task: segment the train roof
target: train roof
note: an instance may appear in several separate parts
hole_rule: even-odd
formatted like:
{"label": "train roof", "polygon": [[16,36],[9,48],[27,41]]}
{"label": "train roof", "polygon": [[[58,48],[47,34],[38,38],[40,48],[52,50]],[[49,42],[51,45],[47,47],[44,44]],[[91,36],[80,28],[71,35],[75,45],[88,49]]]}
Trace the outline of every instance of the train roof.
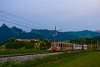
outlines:
{"label": "train roof", "polygon": [[73,44],[73,43],[61,42],[52,42],[52,44],[62,44],[60,43],[65,44]]}

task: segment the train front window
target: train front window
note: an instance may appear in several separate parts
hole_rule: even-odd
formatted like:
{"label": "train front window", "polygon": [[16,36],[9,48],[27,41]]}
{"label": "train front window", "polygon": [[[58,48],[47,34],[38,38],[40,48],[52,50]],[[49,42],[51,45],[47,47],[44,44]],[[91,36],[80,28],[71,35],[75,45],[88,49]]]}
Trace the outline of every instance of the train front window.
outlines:
{"label": "train front window", "polygon": [[52,44],[52,47],[56,45],[54,44]]}

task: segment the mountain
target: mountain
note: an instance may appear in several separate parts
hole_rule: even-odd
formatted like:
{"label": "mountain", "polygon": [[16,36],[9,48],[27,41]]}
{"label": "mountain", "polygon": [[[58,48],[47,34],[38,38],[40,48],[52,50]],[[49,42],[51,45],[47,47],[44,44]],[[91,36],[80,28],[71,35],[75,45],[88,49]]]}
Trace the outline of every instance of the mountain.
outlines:
{"label": "mountain", "polygon": [[77,39],[81,37],[87,38],[96,37],[100,36],[100,33],[92,31],[86,30],[82,31],[74,32],[66,32],[64,33],[72,35],[76,37],[75,40],[77,37]]}
{"label": "mountain", "polygon": [[30,32],[37,32],[43,36],[45,35],[46,37],[52,40],[61,40],[59,41],[63,40],[67,40],[78,39],[81,37],[88,38],[95,37],[99,37],[100,35],[100,33],[99,33],[92,31],[87,30],[74,32],[57,32],[57,36],[54,37],[53,34],[56,32],[52,30],[53,31],[48,30],[44,29],[46,30],[37,30],[37,29],[33,31]]}
{"label": "mountain", "polygon": [[100,30],[96,30],[95,32],[100,33]]}
{"label": "mountain", "polygon": [[1,43],[10,38],[24,38],[28,39],[39,38],[43,38],[40,34],[36,33],[26,32],[21,29],[15,27],[9,28],[7,25],[3,24],[0,28],[0,43]]}
{"label": "mountain", "polygon": [[1,42],[13,36],[13,34],[10,28],[8,27],[4,24],[0,27],[0,42]]}
{"label": "mountain", "polygon": [[10,29],[7,25],[3,24],[0,28],[0,43],[5,41],[6,40],[10,38],[21,38],[32,39],[36,38],[43,39],[48,39],[62,41],[62,40],[66,40],[79,39],[81,37],[88,38],[95,37],[99,37],[100,35],[100,33],[93,31],[86,30],[82,31],[72,32],[74,31],[70,32],[59,32],[54,30],[40,29],[41,30],[35,29],[31,30],[31,32],[26,32],[21,29],[15,27],[15,26],[11,28]]}

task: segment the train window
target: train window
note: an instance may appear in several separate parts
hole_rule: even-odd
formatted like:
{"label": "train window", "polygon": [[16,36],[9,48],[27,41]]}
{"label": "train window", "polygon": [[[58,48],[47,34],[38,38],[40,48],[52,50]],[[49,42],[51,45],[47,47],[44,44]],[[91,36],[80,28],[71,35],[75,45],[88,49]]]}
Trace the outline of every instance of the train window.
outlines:
{"label": "train window", "polygon": [[60,44],[58,44],[58,47],[60,47]]}
{"label": "train window", "polygon": [[52,44],[52,46],[55,46],[55,44]]}
{"label": "train window", "polygon": [[58,46],[58,44],[55,45]]}
{"label": "train window", "polygon": [[65,47],[68,47],[66,45],[65,43]]}
{"label": "train window", "polygon": [[64,48],[64,43],[63,46]]}

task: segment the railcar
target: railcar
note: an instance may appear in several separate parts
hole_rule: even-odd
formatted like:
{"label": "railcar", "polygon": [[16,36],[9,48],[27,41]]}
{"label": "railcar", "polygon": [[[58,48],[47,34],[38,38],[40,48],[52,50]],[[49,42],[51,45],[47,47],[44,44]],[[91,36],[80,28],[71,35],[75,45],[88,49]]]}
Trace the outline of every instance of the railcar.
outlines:
{"label": "railcar", "polygon": [[87,45],[77,44],[70,43],[60,42],[52,42],[51,45],[51,50],[56,51],[65,51],[78,50],[84,50],[82,49],[86,50],[87,49]]}

